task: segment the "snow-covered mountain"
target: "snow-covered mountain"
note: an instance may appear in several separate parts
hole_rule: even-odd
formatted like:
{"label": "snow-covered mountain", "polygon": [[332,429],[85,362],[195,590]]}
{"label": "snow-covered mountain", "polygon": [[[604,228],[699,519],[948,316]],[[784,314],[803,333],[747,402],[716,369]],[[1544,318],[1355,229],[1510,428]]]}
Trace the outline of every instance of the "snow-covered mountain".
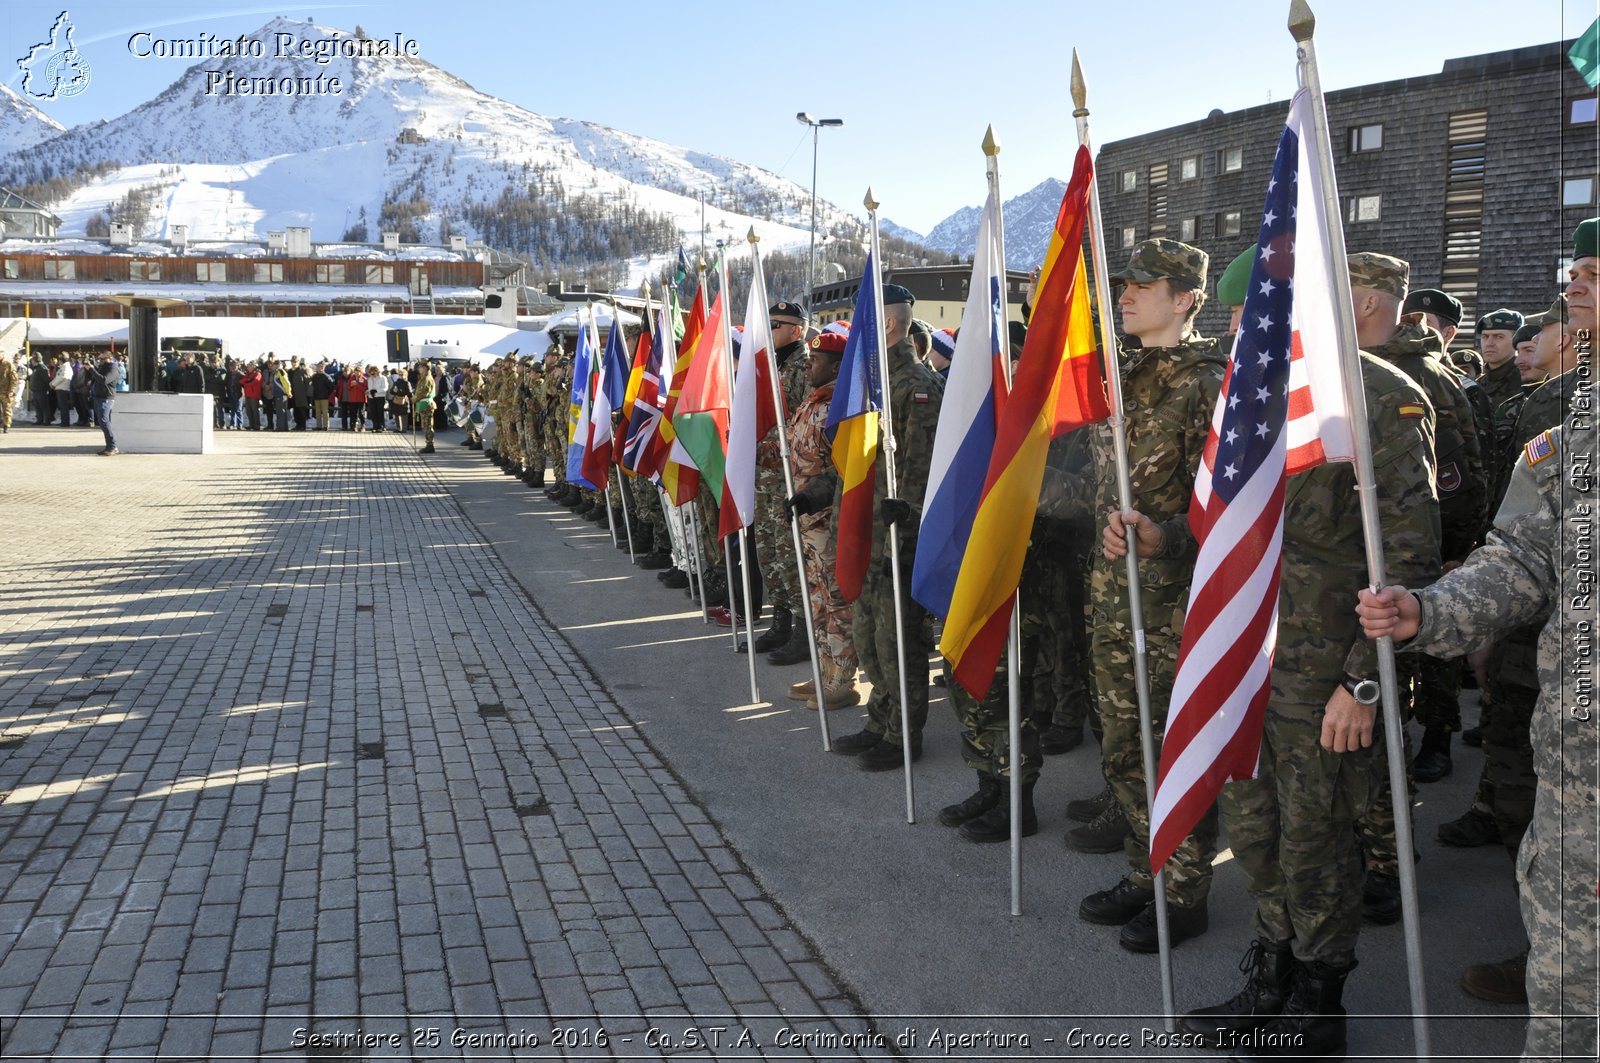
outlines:
{"label": "snow-covered mountain", "polygon": [[65,128],[29,101],[4,84],[0,84],[0,153],[14,152],[60,134]]}
{"label": "snow-covered mountain", "polygon": [[[1014,269],[1032,269],[1043,262],[1066,187],[1064,181],[1048,178],[1029,191],[1005,201],[1003,205],[1007,266]],[[931,248],[966,257],[974,255],[977,230],[982,210],[981,206],[970,206],[957,211],[936,225],[920,242]]]}
{"label": "snow-covered mountain", "polygon": [[[662,237],[657,223],[654,242],[699,244],[704,198],[707,243],[724,238],[741,249],[753,223],[766,250],[797,246],[809,240],[810,196],[807,189],[758,167],[581,121],[541,116],[483,93],[451,74],[415,57],[337,56],[325,64],[272,57],[275,34],[286,33],[314,48],[318,40],[351,40],[343,30],[278,17],[250,36],[265,43],[265,57],[209,60],[191,67],[161,94],[114,120],[77,127],[0,161],[0,183],[21,183],[111,160],[122,168],[79,189],[52,208],[64,219],[63,234],[82,234],[91,218],[138,189],[146,214],[139,237],[163,238],[173,224],[186,224],[192,240],[263,238],[269,230],[308,225],[315,241],[335,241],[364,216],[371,240],[403,218],[423,241],[440,241],[447,232],[483,238],[472,218],[512,213],[516,206],[544,214],[527,225],[570,223],[575,201],[603,222],[611,217],[633,229],[668,218],[679,234]],[[236,79],[339,78],[340,95],[208,95],[207,67],[226,67]],[[844,210],[822,203],[818,225],[858,233],[862,223]],[[521,204],[503,205],[507,191]]]}

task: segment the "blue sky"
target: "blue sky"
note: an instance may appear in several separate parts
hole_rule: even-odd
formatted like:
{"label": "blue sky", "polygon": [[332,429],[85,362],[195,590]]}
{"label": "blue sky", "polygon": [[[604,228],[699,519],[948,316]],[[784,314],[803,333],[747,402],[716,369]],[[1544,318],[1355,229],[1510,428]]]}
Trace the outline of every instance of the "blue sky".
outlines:
{"label": "blue sky", "polygon": [[[888,218],[923,231],[955,209],[982,201],[985,174],[979,145],[990,122],[1000,138],[1003,190],[1008,197],[1069,171],[1076,135],[1067,83],[1072,47],[1079,48],[1088,80],[1094,139],[1101,143],[1289,96],[1295,87],[1295,46],[1285,30],[1288,0],[1151,0],[1110,5],[1072,0],[813,2],[779,7],[726,0],[493,4],[472,0],[274,7],[257,4],[11,0],[0,14],[0,77],[17,88],[16,58],[44,37],[64,6],[77,26],[76,43],[92,68],[92,83],[80,96],[42,106],[63,125],[114,118],[165,89],[188,65],[181,59],[133,58],[127,38],[143,29],[164,37],[249,34],[277,15],[417,40],[421,56],[483,90],[538,113],[589,120],[657,139],[751,162],[810,185],[811,133],[793,117],[798,110],[847,123],[821,133],[818,191],[827,199],[856,210],[870,184]],[[1595,0],[1315,0],[1322,79],[1328,90],[1439,71],[1444,59],[1574,37],[1595,17]]]}

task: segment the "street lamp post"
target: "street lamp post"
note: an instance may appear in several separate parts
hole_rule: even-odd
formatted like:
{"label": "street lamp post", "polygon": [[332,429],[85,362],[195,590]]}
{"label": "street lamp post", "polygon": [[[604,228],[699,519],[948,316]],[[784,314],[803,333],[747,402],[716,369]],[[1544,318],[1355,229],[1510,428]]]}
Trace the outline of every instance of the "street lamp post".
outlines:
{"label": "street lamp post", "polygon": [[817,232],[817,171],[819,130],[823,127],[838,127],[844,124],[843,119],[816,119],[807,112],[796,113],[796,120],[811,127],[813,135],[813,169],[811,185],[811,236],[808,257],[807,286],[805,298],[805,307],[809,319],[813,308],[813,300],[815,285],[815,263]]}

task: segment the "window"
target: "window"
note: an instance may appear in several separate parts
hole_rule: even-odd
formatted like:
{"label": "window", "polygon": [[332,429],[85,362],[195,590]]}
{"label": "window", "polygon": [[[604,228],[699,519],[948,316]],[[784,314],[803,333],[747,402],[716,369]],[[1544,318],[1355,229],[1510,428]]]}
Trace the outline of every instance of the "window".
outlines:
{"label": "window", "polygon": [[320,263],[315,266],[316,283],[345,284],[345,266],[341,263]]}
{"label": "window", "polygon": [[1179,239],[1184,242],[1192,242],[1196,239],[1197,231],[1198,219],[1194,218],[1185,218],[1180,221],[1179,232]]}
{"label": "window", "polygon": [[1236,172],[1243,169],[1242,147],[1230,147],[1223,150],[1220,154],[1220,162],[1219,167],[1222,172]]}
{"label": "window", "polygon": [[365,282],[369,284],[395,284],[395,268],[392,264],[385,265],[367,264],[365,268]]}
{"label": "window", "polygon": [[1242,217],[1241,212],[1237,210],[1223,212],[1218,218],[1217,227],[1218,236],[1236,236],[1240,234]]}
{"label": "window", "polygon": [[1121,246],[1124,248],[1132,248],[1136,240],[1135,226],[1127,226],[1122,228],[1121,237]]}
{"label": "window", "polygon": [[161,265],[160,261],[131,260],[129,270],[130,280],[161,281]]}
{"label": "window", "polygon": [[1381,149],[1383,145],[1383,126],[1378,123],[1369,125],[1357,126],[1349,128],[1349,152],[1354,153],[1376,151]]}
{"label": "window", "polygon": [[283,263],[265,263],[259,262],[254,264],[254,274],[253,278],[256,283],[280,283],[284,280]]}
{"label": "window", "polygon": [[1181,159],[1180,164],[1180,179],[1185,181],[1197,179],[1199,173],[1199,156],[1191,156]]}
{"label": "window", "polygon": [[1381,216],[1381,195],[1376,195],[1351,197],[1347,202],[1346,221],[1350,223],[1377,221]]}
{"label": "window", "polygon": [[1593,203],[1595,198],[1595,177],[1582,177],[1564,179],[1562,187],[1562,203],[1563,207],[1587,206]]}
{"label": "window", "polygon": [[1121,173],[1120,186],[1122,192],[1131,192],[1136,190],[1137,186],[1137,171],[1128,170]]}
{"label": "window", "polygon": [[71,280],[76,278],[76,263],[72,260],[50,258],[45,260],[44,267],[44,273],[45,279],[62,280]]}
{"label": "window", "polygon": [[1578,125],[1594,123],[1597,119],[1597,96],[1588,96],[1572,100],[1569,115],[1569,124]]}
{"label": "window", "polygon": [[222,283],[226,281],[226,264],[222,262],[196,262],[196,280],[203,283],[207,282]]}
{"label": "window", "polygon": [[4,279],[19,279],[19,260],[15,259],[6,259],[4,262]]}

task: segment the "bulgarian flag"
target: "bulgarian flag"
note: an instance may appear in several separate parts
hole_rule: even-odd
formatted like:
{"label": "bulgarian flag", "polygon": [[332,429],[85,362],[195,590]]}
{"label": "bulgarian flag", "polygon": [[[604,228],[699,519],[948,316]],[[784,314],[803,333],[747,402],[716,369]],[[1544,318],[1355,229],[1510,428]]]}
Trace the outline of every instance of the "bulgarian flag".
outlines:
{"label": "bulgarian flag", "polygon": [[882,407],[882,386],[877,355],[879,328],[876,313],[877,268],[869,252],[825,427],[831,442],[832,460],[841,474],[842,488],[838,516],[836,575],[842,595],[850,602],[860,597],[871,549],[875,476],[879,444],[879,420]]}

